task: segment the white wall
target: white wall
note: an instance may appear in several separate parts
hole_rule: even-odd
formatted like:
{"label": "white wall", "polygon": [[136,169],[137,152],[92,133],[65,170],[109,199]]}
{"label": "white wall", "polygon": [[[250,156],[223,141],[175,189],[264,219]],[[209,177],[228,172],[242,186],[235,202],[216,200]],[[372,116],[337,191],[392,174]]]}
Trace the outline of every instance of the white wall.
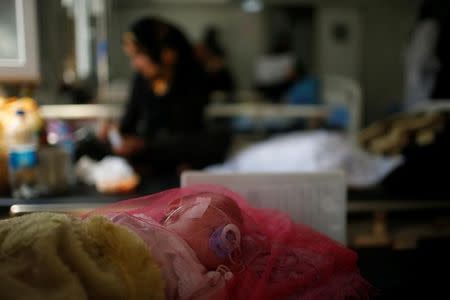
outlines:
{"label": "white wall", "polygon": [[365,109],[366,119],[368,123],[386,115],[393,106],[398,105],[402,102],[404,83],[404,54],[405,48],[409,40],[409,35],[413,27],[416,14],[417,5],[417,1],[411,0],[377,0],[379,1],[369,2],[364,9],[364,49],[362,82],[364,86]]}
{"label": "white wall", "polygon": [[[363,118],[366,124],[386,116],[396,106],[402,101],[403,93],[404,59],[404,51],[407,44],[417,11],[419,0],[376,0],[344,1],[322,0],[318,6],[317,29],[317,52],[319,72],[323,74],[333,73],[351,77],[360,81],[363,92]],[[330,25],[337,21],[348,23],[352,29],[353,40],[344,45],[336,45],[330,38],[328,30]]]}
{"label": "white wall", "polygon": [[[316,37],[318,56],[317,54],[318,64],[318,70],[321,75],[339,75],[351,78],[356,80],[360,80],[361,69],[362,39],[361,16],[359,9],[354,7],[337,7],[321,6],[317,11],[316,23],[317,33]],[[334,25],[342,25],[346,26],[348,30],[347,39],[341,43],[334,38],[333,31]]]}

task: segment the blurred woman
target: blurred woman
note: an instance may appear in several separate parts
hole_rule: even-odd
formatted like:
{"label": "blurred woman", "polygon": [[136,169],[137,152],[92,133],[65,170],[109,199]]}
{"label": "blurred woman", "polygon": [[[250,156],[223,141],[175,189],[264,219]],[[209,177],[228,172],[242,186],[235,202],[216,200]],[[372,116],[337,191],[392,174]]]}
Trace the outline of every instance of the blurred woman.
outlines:
{"label": "blurred woman", "polygon": [[153,17],[147,17],[139,20],[131,26],[130,31],[125,33],[123,39],[123,48],[136,72],[133,79],[130,97],[126,105],[125,112],[115,134],[116,138],[111,138],[113,130],[110,126],[103,128],[98,136],[105,140],[109,135],[113,153],[128,158],[137,167],[148,166],[154,171],[171,172],[177,169],[189,167],[199,168],[212,162],[220,160],[226,148],[223,138],[213,144],[212,136],[208,135],[203,120],[203,112],[208,100],[208,92],[205,82],[205,75],[195,57],[193,49],[184,34],[175,26]]}

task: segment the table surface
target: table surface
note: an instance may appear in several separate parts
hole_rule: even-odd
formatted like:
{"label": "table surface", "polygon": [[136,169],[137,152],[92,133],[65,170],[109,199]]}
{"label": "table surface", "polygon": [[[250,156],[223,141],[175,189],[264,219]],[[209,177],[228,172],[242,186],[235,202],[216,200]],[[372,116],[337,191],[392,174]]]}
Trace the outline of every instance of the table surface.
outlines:
{"label": "table surface", "polygon": [[[8,210],[12,207],[37,211],[62,211],[78,209],[90,209],[113,203],[122,200],[130,199],[159,192],[170,188],[179,187],[179,179],[175,177],[171,178],[151,179],[144,182],[133,194],[119,195],[104,195],[99,193],[92,187],[80,185],[75,187],[68,194],[26,200],[13,198],[8,196],[0,196],[0,207],[3,211]],[[381,190],[370,190],[366,191],[350,191],[348,195],[348,211],[351,213],[382,211],[390,212],[397,211],[408,211],[434,209],[450,209],[450,197],[432,197],[425,199],[414,197],[406,197],[392,196]]]}
{"label": "table surface", "polygon": [[[271,118],[275,117],[282,118],[293,118],[304,117],[308,118],[319,117],[324,117],[328,115],[330,109],[325,105],[300,105],[278,104],[259,102],[254,103],[246,102],[240,103],[213,103],[207,106],[205,114],[208,118],[221,117],[230,117],[243,116],[257,118]],[[57,119],[74,120],[87,119],[110,118],[120,118],[123,108],[121,105],[113,104],[86,104],[76,105],[72,104],[68,105],[62,104],[60,105],[41,105],[40,110],[43,117],[47,119]]]}
{"label": "table surface", "polygon": [[116,119],[120,117],[122,113],[122,106],[115,104],[56,104],[52,105],[44,105],[40,106],[40,112],[44,119],[80,120],[87,119],[110,118]]}
{"label": "table surface", "polygon": [[205,114],[207,118],[220,117],[236,117],[243,116],[253,118],[325,118],[329,113],[329,107],[325,105],[294,105],[284,104],[262,103],[245,103],[214,103],[207,106]]}
{"label": "table surface", "polygon": [[165,178],[163,179],[150,179],[141,184],[133,194],[109,195],[101,194],[94,189],[96,188],[83,185],[77,185],[65,194],[42,197],[34,199],[15,199],[10,196],[0,196],[0,208],[8,208],[14,205],[20,205],[24,204],[35,205],[47,204],[50,205],[54,204],[58,205],[79,204],[108,204],[123,200],[130,199],[159,192],[171,188],[179,186],[179,178]]}

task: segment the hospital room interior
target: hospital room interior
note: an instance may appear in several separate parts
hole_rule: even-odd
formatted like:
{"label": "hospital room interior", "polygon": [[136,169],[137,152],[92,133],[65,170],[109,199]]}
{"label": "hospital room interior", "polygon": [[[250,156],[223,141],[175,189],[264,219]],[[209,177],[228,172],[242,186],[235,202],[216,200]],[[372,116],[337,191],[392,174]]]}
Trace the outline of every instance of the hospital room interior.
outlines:
{"label": "hospital room interior", "polygon": [[450,0],[0,0],[0,299],[373,299],[450,299],[447,271],[450,267],[450,182],[446,179],[450,170]]}

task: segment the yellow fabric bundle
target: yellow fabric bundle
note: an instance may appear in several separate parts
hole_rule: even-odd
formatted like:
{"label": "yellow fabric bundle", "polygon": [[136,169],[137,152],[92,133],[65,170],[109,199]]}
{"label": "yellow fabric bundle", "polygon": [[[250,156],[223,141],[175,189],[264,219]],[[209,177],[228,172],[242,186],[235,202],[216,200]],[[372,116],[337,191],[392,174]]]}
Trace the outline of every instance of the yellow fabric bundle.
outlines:
{"label": "yellow fabric bundle", "polygon": [[164,299],[164,285],[160,271],[153,261],[146,245],[138,236],[127,229],[98,216],[83,220],[61,214],[37,213],[0,221],[0,294],[2,299],[62,299],[66,300],[97,299]]}

